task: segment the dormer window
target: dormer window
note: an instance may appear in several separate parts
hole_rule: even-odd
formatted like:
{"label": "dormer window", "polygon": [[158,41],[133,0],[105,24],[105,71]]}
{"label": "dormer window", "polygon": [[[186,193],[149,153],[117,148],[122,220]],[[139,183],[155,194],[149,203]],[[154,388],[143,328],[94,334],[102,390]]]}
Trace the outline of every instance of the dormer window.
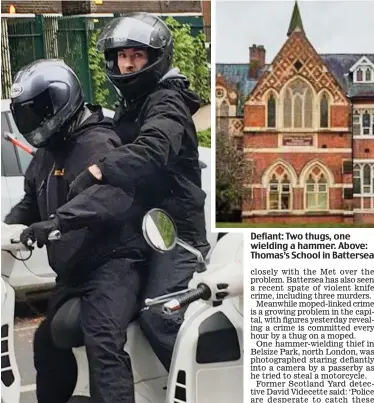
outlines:
{"label": "dormer window", "polygon": [[356,83],[374,83],[374,60],[372,60],[365,56],[363,56],[350,68],[350,72],[354,73],[353,74],[353,82]]}

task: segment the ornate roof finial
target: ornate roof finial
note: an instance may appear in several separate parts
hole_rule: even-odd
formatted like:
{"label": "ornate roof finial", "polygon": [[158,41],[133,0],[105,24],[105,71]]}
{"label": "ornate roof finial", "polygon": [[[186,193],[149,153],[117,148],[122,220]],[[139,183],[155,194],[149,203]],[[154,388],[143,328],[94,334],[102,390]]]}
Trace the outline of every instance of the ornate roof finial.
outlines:
{"label": "ornate roof finial", "polygon": [[290,36],[296,29],[304,33],[305,34],[301,17],[300,11],[298,5],[297,0],[295,2],[295,3],[290,23],[287,34],[287,36]]}

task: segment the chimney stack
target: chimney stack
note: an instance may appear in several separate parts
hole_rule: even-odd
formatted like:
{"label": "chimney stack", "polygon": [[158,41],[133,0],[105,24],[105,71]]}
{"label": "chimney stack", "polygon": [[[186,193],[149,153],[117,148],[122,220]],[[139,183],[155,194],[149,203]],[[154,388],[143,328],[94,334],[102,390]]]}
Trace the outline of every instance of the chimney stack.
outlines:
{"label": "chimney stack", "polygon": [[250,78],[257,78],[260,70],[265,66],[265,61],[266,51],[263,45],[258,45],[257,47],[256,44],[255,44],[249,48],[249,52],[250,60],[249,59],[250,66],[250,70],[249,72]]}

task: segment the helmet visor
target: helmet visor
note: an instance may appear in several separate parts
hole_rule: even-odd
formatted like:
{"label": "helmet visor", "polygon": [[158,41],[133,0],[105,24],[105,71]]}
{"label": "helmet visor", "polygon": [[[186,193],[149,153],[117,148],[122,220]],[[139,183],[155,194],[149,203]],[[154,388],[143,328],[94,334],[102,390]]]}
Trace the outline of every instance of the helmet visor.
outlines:
{"label": "helmet visor", "polygon": [[40,127],[45,120],[53,116],[53,103],[50,94],[49,89],[47,89],[33,99],[19,103],[11,103],[11,109],[15,123],[20,133],[24,135],[29,133]]}
{"label": "helmet visor", "polygon": [[142,21],[131,17],[124,17],[115,19],[104,29],[99,38],[97,44],[97,49],[100,51],[106,51],[117,48],[144,47],[144,46],[159,49],[165,44],[165,38],[161,38],[158,31],[153,27]]}

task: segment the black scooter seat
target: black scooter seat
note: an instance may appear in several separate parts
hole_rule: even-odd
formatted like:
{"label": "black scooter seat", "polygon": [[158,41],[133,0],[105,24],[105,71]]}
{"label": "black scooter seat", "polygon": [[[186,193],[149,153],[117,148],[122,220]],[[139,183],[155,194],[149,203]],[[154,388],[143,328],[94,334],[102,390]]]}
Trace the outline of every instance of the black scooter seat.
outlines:
{"label": "black scooter seat", "polygon": [[80,347],[84,345],[84,337],[81,325],[80,319],[81,301],[79,297],[75,297],[65,302],[58,310],[54,316],[51,325],[51,330],[52,338],[56,346],[60,348],[65,348],[69,349],[75,347]]}

